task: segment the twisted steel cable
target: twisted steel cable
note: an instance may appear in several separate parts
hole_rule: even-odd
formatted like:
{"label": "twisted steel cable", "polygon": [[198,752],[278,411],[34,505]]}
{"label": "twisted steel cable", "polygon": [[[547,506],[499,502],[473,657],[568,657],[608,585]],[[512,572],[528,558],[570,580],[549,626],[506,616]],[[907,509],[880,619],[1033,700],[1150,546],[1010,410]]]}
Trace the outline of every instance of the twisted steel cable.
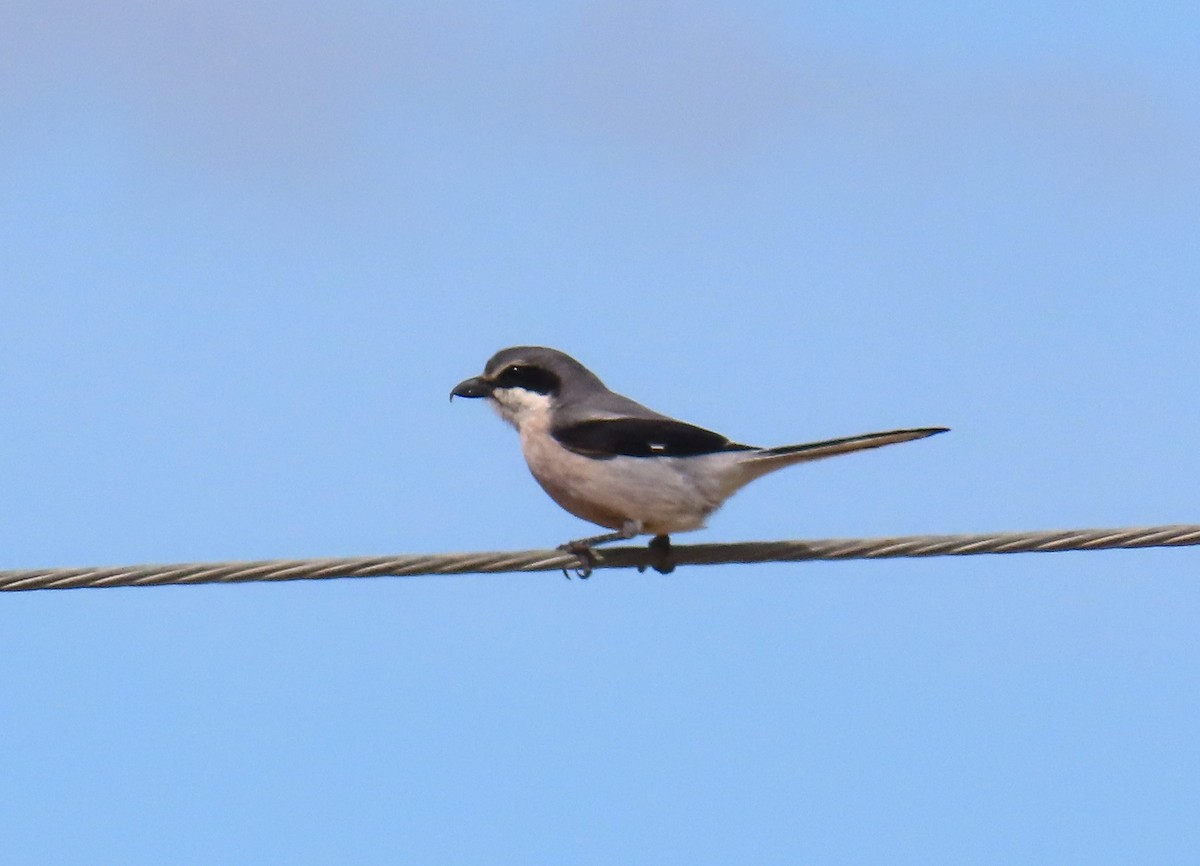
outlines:
{"label": "twisted steel cable", "polygon": [[[329,579],[334,578],[532,572],[576,569],[580,563],[574,555],[555,550],[260,561],[40,569],[0,571],[0,591]],[[698,544],[671,547],[673,565],[699,565],[863,559],[1186,546],[1200,545],[1200,525],[1174,525],[1161,527],[914,536],[883,538]],[[648,547],[625,547],[599,549],[593,568],[653,568],[658,560]]]}

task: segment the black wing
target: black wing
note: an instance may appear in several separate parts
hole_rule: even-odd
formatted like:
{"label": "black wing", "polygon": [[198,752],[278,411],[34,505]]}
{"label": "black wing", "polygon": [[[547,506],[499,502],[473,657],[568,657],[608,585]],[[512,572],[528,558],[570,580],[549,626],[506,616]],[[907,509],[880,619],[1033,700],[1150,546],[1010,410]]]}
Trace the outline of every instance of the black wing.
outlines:
{"label": "black wing", "polygon": [[552,432],[553,437],[566,448],[582,455],[604,459],[619,456],[645,457],[660,456],[687,457],[726,451],[753,450],[752,446],[737,444],[717,433],[685,423],[669,419],[616,418],[580,422],[556,428]]}

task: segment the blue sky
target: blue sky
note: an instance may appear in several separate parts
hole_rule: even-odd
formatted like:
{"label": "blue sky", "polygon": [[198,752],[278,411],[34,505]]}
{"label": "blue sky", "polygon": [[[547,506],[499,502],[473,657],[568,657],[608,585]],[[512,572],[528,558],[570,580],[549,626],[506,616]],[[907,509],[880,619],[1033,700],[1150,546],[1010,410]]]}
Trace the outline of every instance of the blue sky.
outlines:
{"label": "blue sky", "polygon": [[[937,439],[792,469],[753,484],[687,542],[1195,523],[1200,253],[1200,106],[1194,5],[713,3],[94,3],[17,1],[0,12],[0,568],[547,547],[592,530],[553,505],[526,474],[513,433],[478,405],[445,397],[500,347],[534,342],[568,350],[633,398],[746,442],[781,444],[903,426],[950,425]],[[0,599],[0,830],[14,863],[836,863],[1189,862],[1200,856],[1200,767],[1193,741],[1200,714],[1195,551],[1185,550],[684,569],[668,577],[605,572],[586,583],[532,575],[13,594]]]}

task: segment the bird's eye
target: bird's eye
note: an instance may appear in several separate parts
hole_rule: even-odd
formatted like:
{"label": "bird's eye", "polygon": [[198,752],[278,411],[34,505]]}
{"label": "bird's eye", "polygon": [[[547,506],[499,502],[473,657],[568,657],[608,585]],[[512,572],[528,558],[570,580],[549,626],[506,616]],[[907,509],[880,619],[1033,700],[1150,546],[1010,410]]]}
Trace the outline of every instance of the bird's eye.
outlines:
{"label": "bird's eye", "polygon": [[558,391],[560,383],[558,376],[552,372],[543,368],[531,365],[514,364],[506,367],[494,378],[496,386],[502,388],[518,388],[542,394],[552,394]]}

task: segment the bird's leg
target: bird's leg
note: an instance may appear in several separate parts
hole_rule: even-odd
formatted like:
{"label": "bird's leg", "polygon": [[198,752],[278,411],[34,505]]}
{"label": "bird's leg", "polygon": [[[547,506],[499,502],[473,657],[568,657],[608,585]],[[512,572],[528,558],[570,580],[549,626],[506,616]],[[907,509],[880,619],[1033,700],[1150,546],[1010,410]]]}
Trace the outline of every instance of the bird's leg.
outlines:
{"label": "bird's leg", "polygon": [[[641,532],[641,522],[632,520],[626,520],[619,531],[570,541],[561,545],[556,549],[574,554],[580,561],[580,566],[575,570],[577,575],[582,579],[586,579],[591,575],[593,568],[597,561],[597,556],[593,548],[598,545],[633,538]],[[568,577],[567,571],[564,567],[564,575]]]}
{"label": "bird's leg", "polygon": [[640,521],[626,520],[618,531],[571,541],[559,546],[559,550],[578,554],[585,550],[589,550],[598,545],[621,540],[627,540],[634,537],[640,533],[642,528]]}

